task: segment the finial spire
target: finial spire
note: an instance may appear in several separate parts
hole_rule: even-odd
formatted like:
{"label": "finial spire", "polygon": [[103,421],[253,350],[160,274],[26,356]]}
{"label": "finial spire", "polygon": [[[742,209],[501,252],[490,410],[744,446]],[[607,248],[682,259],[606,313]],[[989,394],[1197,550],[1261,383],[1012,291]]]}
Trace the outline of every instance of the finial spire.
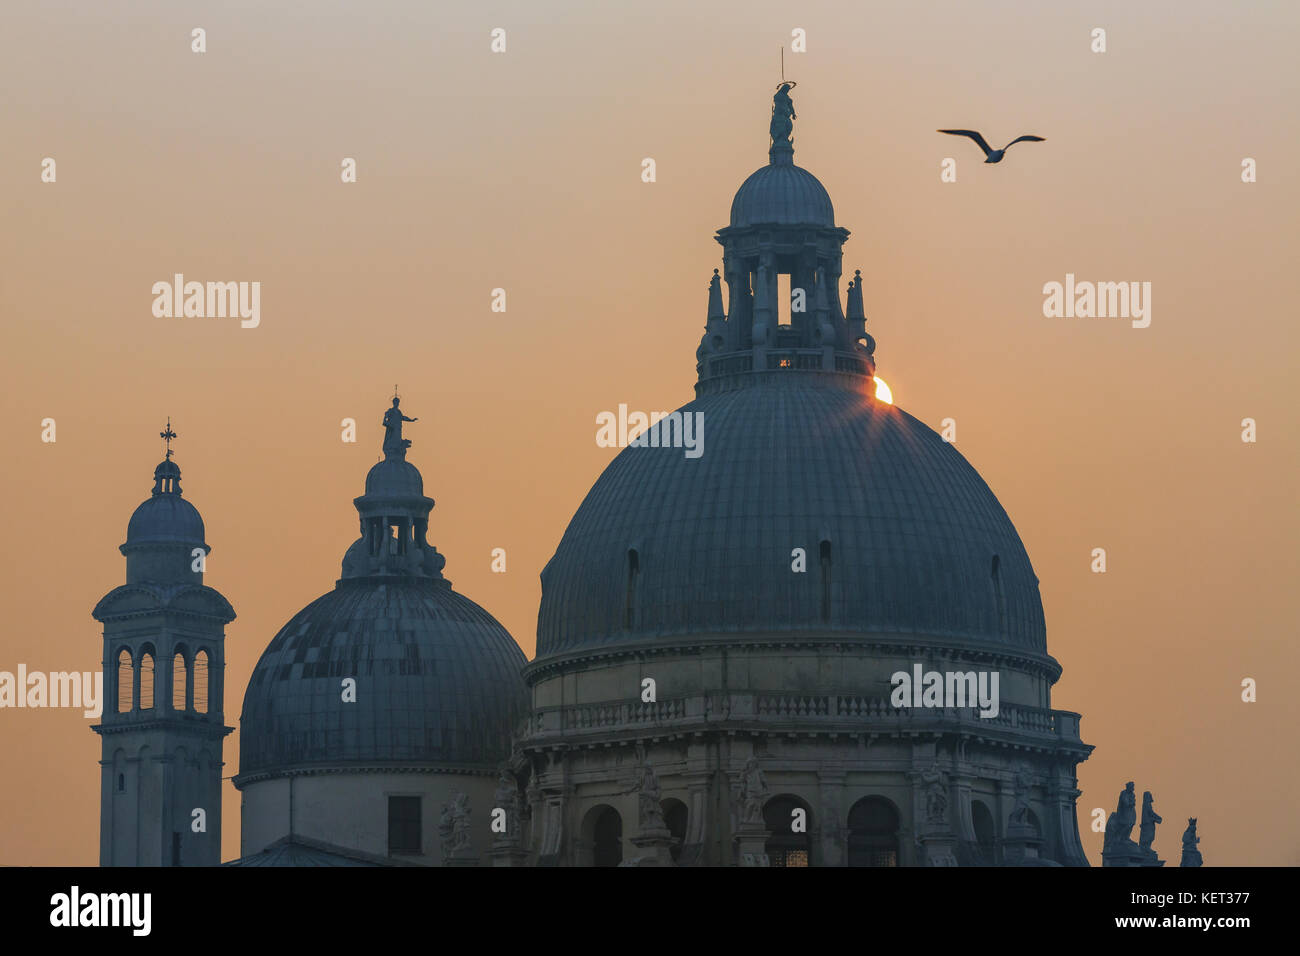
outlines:
{"label": "finial spire", "polygon": [[167,447],[165,460],[170,460],[173,454],[173,450],[170,447],[171,440],[179,436],[172,430],[170,423],[170,418],[168,415],[166,429],[160,433],[160,437],[164,439]]}

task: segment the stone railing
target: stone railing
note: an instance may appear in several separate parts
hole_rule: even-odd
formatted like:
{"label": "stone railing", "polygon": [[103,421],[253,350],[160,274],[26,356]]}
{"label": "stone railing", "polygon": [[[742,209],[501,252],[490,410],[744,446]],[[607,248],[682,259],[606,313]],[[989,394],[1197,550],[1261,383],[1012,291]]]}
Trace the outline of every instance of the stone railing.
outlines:
{"label": "stone railing", "polygon": [[899,729],[957,724],[965,729],[1011,731],[1080,742],[1078,713],[1003,703],[995,717],[980,717],[978,708],[896,708],[886,699],[852,695],[808,695],[773,693],[732,694],[716,692],[649,703],[620,701],[535,709],[528,717],[526,736],[533,738],[581,734],[586,731],[602,732],[695,729],[704,725],[741,722],[759,724],[824,726],[828,729]]}

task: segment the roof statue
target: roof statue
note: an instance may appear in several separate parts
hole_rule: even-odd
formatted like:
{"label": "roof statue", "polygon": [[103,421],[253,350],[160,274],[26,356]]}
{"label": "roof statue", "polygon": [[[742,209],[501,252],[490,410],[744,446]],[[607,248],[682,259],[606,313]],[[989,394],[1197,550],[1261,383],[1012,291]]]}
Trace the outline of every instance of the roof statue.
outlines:
{"label": "roof statue", "polygon": [[1139,836],[1139,845],[1144,850],[1150,850],[1155,837],[1155,831],[1156,825],[1164,821],[1154,810],[1152,795],[1150,791],[1144,791]]}
{"label": "roof statue", "polygon": [[1188,822],[1188,826],[1182,836],[1182,854],[1180,867],[1200,867],[1203,863],[1202,855],[1197,847],[1200,841],[1197,831],[1197,818],[1191,817]]}
{"label": "roof statue", "polygon": [[385,412],[382,423],[385,429],[385,434],[382,447],[386,458],[396,458],[404,461],[405,455],[405,450],[411,446],[411,440],[402,438],[402,422],[418,422],[418,418],[404,416],[400,409],[400,397],[394,396],[392,403],[392,407]]}
{"label": "roof statue", "polygon": [[770,134],[774,145],[781,142],[788,142],[793,129],[792,121],[797,118],[789,92],[796,84],[792,82],[783,82],[778,88],[773,98],[772,118],[770,125]]}

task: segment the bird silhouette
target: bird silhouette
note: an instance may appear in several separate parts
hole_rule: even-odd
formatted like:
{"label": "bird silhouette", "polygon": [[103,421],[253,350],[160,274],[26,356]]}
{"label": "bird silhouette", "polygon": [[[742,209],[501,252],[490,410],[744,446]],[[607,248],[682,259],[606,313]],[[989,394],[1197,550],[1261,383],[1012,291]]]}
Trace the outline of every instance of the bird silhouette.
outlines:
{"label": "bird silhouette", "polygon": [[1039,142],[1045,141],[1043,137],[1032,135],[1023,135],[1013,140],[1001,149],[991,149],[979,131],[956,129],[942,129],[937,131],[942,133],[969,137],[975,141],[986,155],[985,164],[999,163],[1003,158],[1006,151],[1010,146],[1022,141]]}

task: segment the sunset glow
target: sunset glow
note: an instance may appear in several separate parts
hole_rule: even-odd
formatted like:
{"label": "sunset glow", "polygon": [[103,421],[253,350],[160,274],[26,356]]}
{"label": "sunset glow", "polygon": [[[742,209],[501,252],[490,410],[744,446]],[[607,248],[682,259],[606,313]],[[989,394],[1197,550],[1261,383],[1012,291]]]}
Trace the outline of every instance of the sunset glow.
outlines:
{"label": "sunset glow", "polygon": [[892,391],[885,381],[877,376],[874,380],[876,384],[875,396],[877,400],[889,404],[893,404]]}

